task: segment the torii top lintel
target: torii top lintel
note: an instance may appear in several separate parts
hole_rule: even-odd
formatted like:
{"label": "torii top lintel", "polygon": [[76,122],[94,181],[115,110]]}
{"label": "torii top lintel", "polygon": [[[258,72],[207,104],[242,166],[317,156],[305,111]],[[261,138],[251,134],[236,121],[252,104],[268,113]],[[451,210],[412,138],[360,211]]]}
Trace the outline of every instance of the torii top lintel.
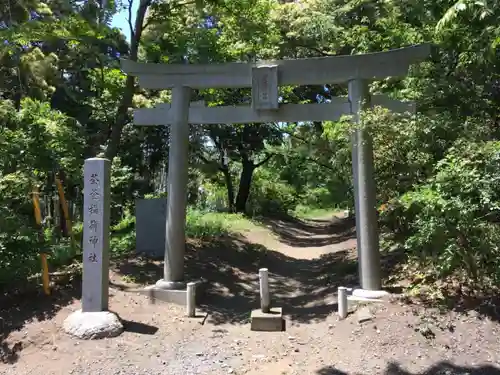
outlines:
{"label": "torii top lintel", "polygon": [[382,52],[364,54],[288,60],[264,61],[253,63],[191,64],[193,65],[141,63],[125,60],[121,61],[122,70],[129,75],[137,76],[141,87],[149,89],[166,89],[178,86],[187,86],[193,88],[237,88],[252,87],[252,69],[261,66],[278,66],[278,85],[319,85],[329,83],[342,83],[354,79],[377,80],[389,77],[401,77],[407,74],[409,66],[424,60],[431,54],[431,44],[421,44],[413,46]]}

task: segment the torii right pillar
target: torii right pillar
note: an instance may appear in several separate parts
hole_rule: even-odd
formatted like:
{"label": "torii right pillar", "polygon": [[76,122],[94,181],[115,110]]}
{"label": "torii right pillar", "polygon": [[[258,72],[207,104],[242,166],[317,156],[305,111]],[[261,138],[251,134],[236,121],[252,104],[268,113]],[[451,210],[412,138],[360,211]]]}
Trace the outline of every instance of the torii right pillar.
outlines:
{"label": "torii right pillar", "polygon": [[376,189],[374,175],[373,144],[371,134],[363,125],[361,119],[361,114],[364,109],[371,107],[368,82],[359,78],[348,82],[348,92],[355,129],[352,136],[352,161],[355,207],[355,214],[357,238],[357,246],[361,289],[354,290],[353,294],[360,297],[371,298],[377,298],[387,294],[382,290],[380,270],[380,258],[377,215],[376,210]]}

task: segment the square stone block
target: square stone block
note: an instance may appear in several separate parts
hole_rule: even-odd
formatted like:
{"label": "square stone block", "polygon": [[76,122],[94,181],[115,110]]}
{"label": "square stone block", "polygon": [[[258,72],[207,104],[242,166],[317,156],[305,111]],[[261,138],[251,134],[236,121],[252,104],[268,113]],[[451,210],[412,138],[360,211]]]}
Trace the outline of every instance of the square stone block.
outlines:
{"label": "square stone block", "polygon": [[[142,294],[148,296],[151,302],[154,303],[158,301],[177,304],[177,305],[186,306],[187,304],[187,289],[177,290],[173,290],[159,289],[156,285],[152,285],[138,291]],[[207,284],[206,280],[200,280],[195,282],[196,283],[195,290],[195,302],[198,306],[201,301],[206,290]]]}
{"label": "square stone block", "polygon": [[284,331],[286,329],[281,307],[274,307],[276,308],[271,308],[269,313],[263,313],[260,309],[251,311],[251,331],[265,331],[269,332]]}

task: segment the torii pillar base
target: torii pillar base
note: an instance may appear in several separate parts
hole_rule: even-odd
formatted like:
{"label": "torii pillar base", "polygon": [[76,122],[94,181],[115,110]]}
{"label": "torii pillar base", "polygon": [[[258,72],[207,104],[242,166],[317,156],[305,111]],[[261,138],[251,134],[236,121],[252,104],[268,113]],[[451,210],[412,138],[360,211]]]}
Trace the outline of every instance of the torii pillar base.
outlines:
{"label": "torii pillar base", "polygon": [[385,300],[391,296],[392,295],[388,292],[383,290],[370,290],[364,289],[358,288],[360,289],[353,289],[352,294],[352,298],[350,298],[354,300],[375,301]]}
{"label": "torii pillar base", "polygon": [[[172,303],[183,306],[187,306],[188,295],[187,294],[187,284],[183,282],[178,284],[176,281],[176,286],[182,286],[176,289],[166,289],[164,280],[159,280],[156,285],[151,285],[139,290],[135,290],[139,293],[148,297],[151,303],[161,302]],[[195,284],[195,303],[196,305],[200,304],[207,291],[208,283],[205,279],[201,279],[194,282]],[[172,286],[170,281],[167,286]]]}

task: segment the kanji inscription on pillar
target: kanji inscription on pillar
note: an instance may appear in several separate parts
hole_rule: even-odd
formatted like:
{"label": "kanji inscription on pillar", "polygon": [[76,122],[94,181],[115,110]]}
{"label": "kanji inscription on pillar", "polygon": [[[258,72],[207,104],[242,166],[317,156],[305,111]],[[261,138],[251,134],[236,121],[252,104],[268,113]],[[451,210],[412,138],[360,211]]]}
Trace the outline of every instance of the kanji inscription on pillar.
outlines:
{"label": "kanji inscription on pillar", "polygon": [[108,274],[109,264],[110,198],[110,160],[99,158],[85,159],[84,172],[84,215],[83,238],[83,274],[82,297],[82,312],[94,312],[108,310],[108,289],[109,285]]}

